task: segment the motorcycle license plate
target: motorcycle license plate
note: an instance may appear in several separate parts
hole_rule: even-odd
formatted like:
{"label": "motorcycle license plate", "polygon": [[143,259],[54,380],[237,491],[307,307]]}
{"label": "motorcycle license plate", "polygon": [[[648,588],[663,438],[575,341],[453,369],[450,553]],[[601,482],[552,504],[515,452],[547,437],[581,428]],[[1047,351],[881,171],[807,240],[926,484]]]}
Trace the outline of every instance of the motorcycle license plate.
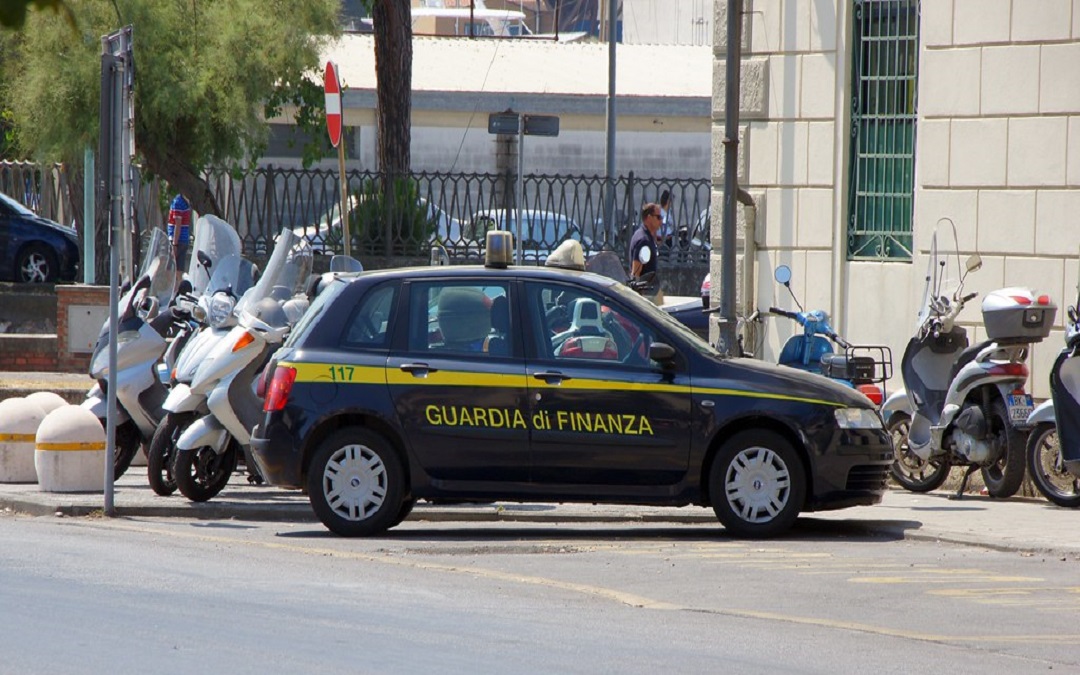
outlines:
{"label": "motorcycle license plate", "polygon": [[1007,396],[1007,406],[1011,422],[1021,425],[1025,424],[1029,416],[1034,409],[1032,396],[1028,394],[1011,394]]}

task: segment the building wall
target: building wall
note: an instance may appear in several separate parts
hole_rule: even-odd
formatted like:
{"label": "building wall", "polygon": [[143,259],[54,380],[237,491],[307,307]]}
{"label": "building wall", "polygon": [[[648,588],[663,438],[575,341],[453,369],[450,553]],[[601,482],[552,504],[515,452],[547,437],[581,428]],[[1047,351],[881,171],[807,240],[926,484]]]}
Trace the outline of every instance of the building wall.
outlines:
{"label": "building wall", "polygon": [[[967,288],[985,294],[1002,286],[1021,285],[1049,293],[1060,306],[1056,331],[1033,351],[1031,388],[1037,397],[1049,396],[1047,378],[1051,362],[1063,344],[1064,306],[1075,302],[1080,244],[1080,37],[1080,0],[922,0],[913,262],[846,262],[846,240],[851,12],[850,2],[833,0],[746,0],[743,47],[741,122],[743,141],[740,183],[758,200],[756,307],[794,307],[786,291],[771,280],[773,267],[784,262],[796,272],[792,284],[804,306],[829,310],[838,331],[854,342],[887,344],[892,348],[896,367],[913,329],[925,271],[924,253],[935,224],[944,216],[956,222],[963,251],[982,255],[984,267],[969,278]],[[722,138],[726,3],[716,3],[713,136]],[[795,327],[791,321],[769,317],[764,357],[772,360]],[[960,315],[975,340],[985,338],[977,300]],[[723,163],[713,152],[714,205],[722,200]],[[719,251],[720,220],[714,207],[714,251]],[[890,388],[900,386],[899,371]]]}

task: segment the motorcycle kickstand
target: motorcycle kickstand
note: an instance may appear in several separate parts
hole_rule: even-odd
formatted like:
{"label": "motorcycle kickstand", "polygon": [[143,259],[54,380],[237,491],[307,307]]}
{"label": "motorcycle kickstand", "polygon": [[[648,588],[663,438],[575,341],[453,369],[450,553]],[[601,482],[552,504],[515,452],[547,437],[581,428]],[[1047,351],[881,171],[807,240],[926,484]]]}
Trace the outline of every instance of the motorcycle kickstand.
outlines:
{"label": "motorcycle kickstand", "polygon": [[962,499],[967,484],[970,477],[979,468],[977,465],[971,464],[967,469],[963,477],[957,493],[948,497],[951,500],[958,500]]}

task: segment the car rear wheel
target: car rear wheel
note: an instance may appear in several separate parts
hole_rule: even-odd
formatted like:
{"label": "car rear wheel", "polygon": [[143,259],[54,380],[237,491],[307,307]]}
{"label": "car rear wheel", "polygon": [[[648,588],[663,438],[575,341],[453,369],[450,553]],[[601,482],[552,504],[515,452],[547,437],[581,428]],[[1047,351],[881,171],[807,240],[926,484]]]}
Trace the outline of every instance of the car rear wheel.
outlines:
{"label": "car rear wheel", "polygon": [[337,431],[320,444],[312,458],[308,471],[307,483],[310,502],[318,518],[331,531],[342,536],[369,536],[381,533],[399,523],[408,512],[404,507],[405,477],[401,462],[391,445],[384,437],[367,429],[352,427]]}
{"label": "car rear wheel", "polygon": [[726,529],[736,536],[758,538],[774,536],[788,529],[793,525],[804,505],[806,489],[805,472],[801,458],[789,442],[774,432],[763,430],[748,430],[736,434],[720,448],[710,471],[709,482],[709,494],[715,513]]}
{"label": "car rear wheel", "polygon": [[55,254],[40,244],[32,244],[20,252],[16,260],[15,277],[17,281],[28,283],[42,283],[55,281],[58,273],[58,264]]}

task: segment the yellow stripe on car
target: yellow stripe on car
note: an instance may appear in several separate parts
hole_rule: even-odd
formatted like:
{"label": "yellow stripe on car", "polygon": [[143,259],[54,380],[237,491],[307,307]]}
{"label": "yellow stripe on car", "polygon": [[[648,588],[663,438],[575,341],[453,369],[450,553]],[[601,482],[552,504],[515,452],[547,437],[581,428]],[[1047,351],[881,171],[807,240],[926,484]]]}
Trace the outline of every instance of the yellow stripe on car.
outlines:
{"label": "yellow stripe on car", "polygon": [[295,368],[297,372],[296,382],[449,386],[472,387],[513,387],[589,391],[603,391],[612,390],[673,393],[683,393],[701,396],[729,396],[788,401],[835,407],[845,407],[842,403],[776,393],[723,388],[696,387],[683,385],[569,377],[558,383],[545,381],[522,374],[477,372],[437,369],[418,375],[395,368],[385,368],[377,366],[356,366],[326,363],[301,363],[281,362],[280,366]]}

